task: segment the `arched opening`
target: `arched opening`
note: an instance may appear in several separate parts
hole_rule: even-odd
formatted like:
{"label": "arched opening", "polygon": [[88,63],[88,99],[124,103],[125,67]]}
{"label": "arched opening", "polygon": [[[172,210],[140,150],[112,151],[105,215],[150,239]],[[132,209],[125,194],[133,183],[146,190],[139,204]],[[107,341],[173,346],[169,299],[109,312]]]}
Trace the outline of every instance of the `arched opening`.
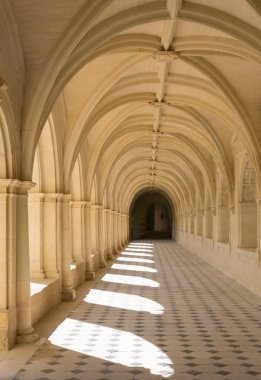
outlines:
{"label": "arched opening", "polygon": [[172,238],[172,210],[169,202],[161,193],[152,191],[148,191],[139,196],[135,201],[132,208],[131,215],[131,226],[130,230],[132,239],[168,239]]}

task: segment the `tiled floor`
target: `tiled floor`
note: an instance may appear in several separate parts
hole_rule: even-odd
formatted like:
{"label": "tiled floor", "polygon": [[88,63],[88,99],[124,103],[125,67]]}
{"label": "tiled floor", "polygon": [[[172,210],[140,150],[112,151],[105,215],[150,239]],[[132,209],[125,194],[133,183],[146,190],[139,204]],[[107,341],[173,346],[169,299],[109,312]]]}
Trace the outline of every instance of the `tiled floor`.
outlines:
{"label": "tiled floor", "polygon": [[133,243],[117,258],[108,272],[88,293],[82,301],[76,305],[67,317],[52,334],[46,344],[42,345],[16,376],[15,380],[140,380],[167,378],[181,380],[210,380],[223,379],[234,380],[261,379],[261,299],[251,293],[204,262],[194,255],[170,241],[144,241]]}

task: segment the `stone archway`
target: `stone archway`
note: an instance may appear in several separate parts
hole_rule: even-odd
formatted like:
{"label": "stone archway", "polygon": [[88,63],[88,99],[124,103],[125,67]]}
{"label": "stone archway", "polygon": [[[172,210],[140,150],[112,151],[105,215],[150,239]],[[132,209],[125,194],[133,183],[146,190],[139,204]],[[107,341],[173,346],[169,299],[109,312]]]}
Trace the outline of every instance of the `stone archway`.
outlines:
{"label": "stone archway", "polygon": [[172,236],[172,212],[171,207],[167,199],[161,194],[157,192],[153,191],[154,192],[149,191],[144,193],[138,197],[133,205],[131,217],[131,239],[170,239]]}

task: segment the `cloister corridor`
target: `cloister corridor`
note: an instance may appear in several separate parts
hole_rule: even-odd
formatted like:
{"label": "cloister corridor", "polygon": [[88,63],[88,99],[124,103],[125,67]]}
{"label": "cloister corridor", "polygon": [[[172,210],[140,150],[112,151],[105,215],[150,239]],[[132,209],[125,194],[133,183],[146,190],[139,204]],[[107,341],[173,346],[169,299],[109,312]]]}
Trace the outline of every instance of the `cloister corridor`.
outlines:
{"label": "cloister corridor", "polygon": [[18,345],[11,351],[0,353],[0,380],[141,380],[166,378],[180,380],[216,380],[221,379],[234,380],[261,379],[261,299],[186,249],[171,240],[141,240],[132,242],[104,269],[99,269],[96,281],[86,282],[79,288],[77,300],[71,303],[62,303],[46,315],[34,328],[41,338],[36,344]]}

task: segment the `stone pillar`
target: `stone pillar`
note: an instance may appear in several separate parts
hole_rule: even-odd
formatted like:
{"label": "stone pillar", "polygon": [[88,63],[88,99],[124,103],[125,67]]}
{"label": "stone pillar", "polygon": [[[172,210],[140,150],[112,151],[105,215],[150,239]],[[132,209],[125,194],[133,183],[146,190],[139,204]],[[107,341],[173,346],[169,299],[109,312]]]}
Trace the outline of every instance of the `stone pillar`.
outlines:
{"label": "stone pillar", "polygon": [[118,212],[116,212],[116,241],[117,251],[120,252],[121,250],[121,230],[120,215],[122,215]]}
{"label": "stone pillar", "polygon": [[29,193],[29,229],[30,233],[29,238],[30,255],[31,277],[36,278],[53,277],[58,277],[61,272],[61,227],[61,217],[60,194],[56,193],[49,193],[45,194],[39,193]]}
{"label": "stone pillar", "polygon": [[108,220],[107,216],[108,210],[103,208],[102,209],[103,216],[102,217],[103,227],[102,225],[103,233],[103,239],[102,243],[103,249],[104,259],[106,260],[108,259],[107,255],[108,257]]}
{"label": "stone pillar", "polygon": [[0,327],[0,350],[7,350],[15,346],[17,321],[16,316],[16,240],[17,218],[16,205],[17,201],[16,196],[16,187],[20,183],[17,181],[0,180],[0,248],[1,246],[0,255],[0,318],[1,322]]}
{"label": "stone pillar", "polygon": [[114,257],[114,226],[114,213],[111,209],[109,215],[109,222],[110,220],[109,227],[109,239],[110,249],[112,256],[113,259]]}
{"label": "stone pillar", "polygon": [[85,214],[85,218],[86,222],[85,223],[86,228],[85,232],[86,236],[85,242],[86,240],[86,254],[85,258],[86,268],[86,280],[94,280],[95,278],[95,267],[94,260],[92,252],[92,247],[91,226],[91,202],[86,202]]}
{"label": "stone pillar", "polygon": [[122,219],[121,217],[122,221],[122,246],[125,247],[126,245],[126,215],[124,214],[122,214]]}
{"label": "stone pillar", "polygon": [[113,254],[117,255],[119,253],[118,250],[118,232],[117,215],[117,211],[112,211],[113,227]]}
{"label": "stone pillar", "polygon": [[113,260],[112,245],[112,235],[111,216],[111,210],[109,209],[104,209],[104,230],[106,253],[106,258],[109,260]]}
{"label": "stone pillar", "polygon": [[61,224],[62,219],[61,216],[61,212],[62,212],[60,200],[61,195],[58,193],[48,193],[44,194],[43,203],[43,215],[41,220],[42,224],[42,232],[43,230],[42,239],[43,261],[43,266],[46,277],[58,277],[61,272],[61,257],[62,253],[61,240],[62,236],[61,233],[62,229]]}
{"label": "stone pillar", "polygon": [[96,270],[99,268],[99,261],[98,242],[98,217],[97,206],[92,204],[91,203],[90,210],[90,217],[91,237],[92,257],[93,259],[95,271]]}
{"label": "stone pillar", "polygon": [[[261,266],[261,200],[258,200],[257,203],[258,208],[257,209],[257,229],[258,233],[257,238],[258,238],[257,245],[258,261],[258,265]],[[258,193],[259,195],[260,193],[260,189]]]}
{"label": "stone pillar", "polygon": [[86,243],[85,239],[86,235],[85,230],[86,232],[86,216],[85,218],[86,204],[88,202],[82,201],[71,201],[71,210],[72,232],[72,255],[76,263],[80,263],[85,262],[86,252]]}
{"label": "stone pillar", "polygon": [[130,217],[131,216],[127,215],[126,220],[126,235],[127,239],[126,243],[129,244],[130,242]]}
{"label": "stone pillar", "polygon": [[61,245],[61,252],[62,282],[62,301],[73,301],[76,297],[76,293],[74,287],[71,270],[72,250],[71,227],[71,219],[70,210],[71,194],[60,194],[58,199],[61,210]]}
{"label": "stone pillar", "polygon": [[29,193],[28,205],[29,223],[29,241],[30,263],[30,270],[31,278],[46,278],[46,274],[44,268],[44,248],[43,235],[46,231],[43,231],[44,221],[44,193]]}
{"label": "stone pillar", "polygon": [[102,207],[99,205],[92,205],[91,208],[91,222],[92,240],[93,254],[95,258],[96,267],[98,268],[102,268],[106,266],[106,262],[104,258],[103,237],[103,214]]}
{"label": "stone pillar", "polygon": [[125,248],[126,244],[126,226],[125,219],[126,215],[124,214],[122,214],[122,239],[123,245]]}
{"label": "stone pillar", "polygon": [[0,253],[0,286],[1,290],[0,295],[0,350],[7,350],[12,348],[16,342],[21,343],[32,343],[38,339],[38,335],[34,333],[31,323],[30,273],[29,264],[28,211],[28,191],[34,184],[30,182],[24,182],[17,180],[0,180],[0,244],[1,248]]}
{"label": "stone pillar", "polygon": [[105,250],[105,240],[104,221],[104,217],[103,208],[102,206],[98,206],[97,211],[98,209],[98,230],[97,228],[98,234],[98,239],[99,259],[99,266],[100,268],[104,268],[106,267]]}
{"label": "stone pillar", "polygon": [[38,339],[38,335],[34,333],[31,323],[31,309],[30,286],[30,273],[29,250],[28,216],[28,190],[34,185],[30,182],[20,182],[16,189],[16,231],[17,235],[16,244],[16,291],[17,313],[17,343],[32,343]]}

